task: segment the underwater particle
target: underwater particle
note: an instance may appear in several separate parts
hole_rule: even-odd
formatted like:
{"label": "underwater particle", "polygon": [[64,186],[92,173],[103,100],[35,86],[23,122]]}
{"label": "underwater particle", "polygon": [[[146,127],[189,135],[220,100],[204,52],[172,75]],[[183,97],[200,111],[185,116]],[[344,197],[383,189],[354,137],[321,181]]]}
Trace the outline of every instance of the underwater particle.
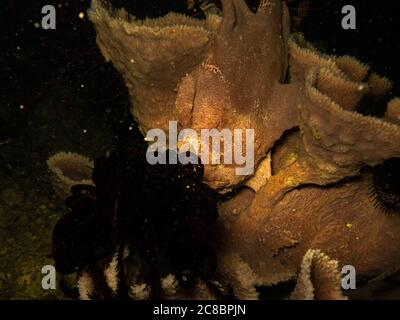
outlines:
{"label": "underwater particle", "polygon": [[40,26],[41,25],[37,22],[35,22],[34,25],[35,28],[39,28]]}
{"label": "underwater particle", "polygon": [[351,223],[347,223],[346,226],[349,230],[350,229],[353,227],[353,224]]}
{"label": "underwater particle", "polygon": [[79,16],[79,18],[83,20],[85,17],[85,13],[84,12],[80,12],[78,16]]}
{"label": "underwater particle", "polygon": [[85,135],[87,133],[87,129],[84,129],[83,132]]}
{"label": "underwater particle", "polygon": [[20,105],[20,107],[18,107],[22,110],[23,110],[25,106],[24,105]]}

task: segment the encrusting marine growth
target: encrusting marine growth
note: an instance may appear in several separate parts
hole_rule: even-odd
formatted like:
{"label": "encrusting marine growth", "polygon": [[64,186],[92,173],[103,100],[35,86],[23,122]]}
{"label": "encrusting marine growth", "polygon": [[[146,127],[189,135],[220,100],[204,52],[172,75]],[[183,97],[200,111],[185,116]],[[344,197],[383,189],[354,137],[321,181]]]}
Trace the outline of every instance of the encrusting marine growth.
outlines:
{"label": "encrusting marine growth", "polygon": [[91,177],[94,164],[90,159],[81,155],[69,152],[59,152],[48,159],[47,162],[48,167],[51,173],[52,184],[58,195],[63,198],[67,198],[70,194],[71,187],[78,184],[92,184]]}
{"label": "encrusting marine growth", "polygon": [[338,57],[321,54],[299,34],[290,34],[290,20],[286,4],[279,0],[261,0],[257,12],[251,11],[243,0],[223,0],[222,17],[210,13],[204,21],[172,13],[157,19],[136,20],[124,10],[115,11],[98,0],[93,0],[89,15],[97,31],[97,42],[103,54],[123,76],[131,96],[133,115],[143,133],[152,128],[168,129],[168,121],[177,120],[180,128],[255,129],[255,176],[237,176],[231,165],[205,165],[203,181],[222,194],[233,191],[219,206],[219,224],[217,245],[218,267],[215,278],[222,284],[231,286],[237,298],[257,298],[256,286],[269,286],[297,278],[297,285],[291,297],[302,299],[341,299],[338,265],[354,265],[359,280],[392,273],[400,267],[400,214],[399,202],[391,203],[389,212],[376,203],[383,194],[373,187],[378,173],[373,168],[392,158],[400,157],[400,106],[398,97],[389,103],[385,117],[381,119],[361,115],[357,111],[364,100],[378,101],[387,95],[391,88],[391,82],[369,71],[369,67],[349,56]]}

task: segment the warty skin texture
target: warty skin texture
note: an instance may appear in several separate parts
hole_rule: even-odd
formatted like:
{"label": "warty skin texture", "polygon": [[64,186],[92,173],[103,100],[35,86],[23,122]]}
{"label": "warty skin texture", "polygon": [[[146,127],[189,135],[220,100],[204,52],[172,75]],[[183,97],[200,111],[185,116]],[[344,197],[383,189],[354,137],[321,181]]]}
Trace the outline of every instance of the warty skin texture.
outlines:
{"label": "warty skin texture", "polygon": [[[124,77],[132,99],[133,115],[144,133],[153,127],[167,130],[169,121],[178,120],[180,128],[239,129],[251,128],[255,130],[255,162],[257,166],[270,155],[272,164],[263,168],[266,179],[253,188],[257,192],[244,188],[220,206],[221,221],[219,231],[219,274],[222,281],[232,284],[236,295],[243,298],[256,298],[255,285],[269,285],[295,278],[300,269],[302,258],[309,249],[318,249],[342,265],[353,264],[360,278],[389,273],[400,267],[400,214],[384,214],[371,195],[371,167],[393,157],[400,157],[400,128],[397,124],[398,100],[392,102],[384,119],[365,117],[355,111],[363,99],[381,100],[392,87],[388,80],[370,72],[367,66],[348,56],[337,57],[320,54],[299,35],[289,35],[289,16],[285,3],[278,0],[262,1],[256,14],[249,10],[243,0],[223,0],[223,17],[211,16],[202,22],[174,14],[155,20],[137,21],[122,11],[112,13],[95,0],[89,15],[97,30],[97,41],[106,59],[111,61]],[[224,192],[240,189],[250,177],[237,176],[232,166],[206,164],[204,180],[217,191]],[[283,83],[289,66],[290,83]]]}

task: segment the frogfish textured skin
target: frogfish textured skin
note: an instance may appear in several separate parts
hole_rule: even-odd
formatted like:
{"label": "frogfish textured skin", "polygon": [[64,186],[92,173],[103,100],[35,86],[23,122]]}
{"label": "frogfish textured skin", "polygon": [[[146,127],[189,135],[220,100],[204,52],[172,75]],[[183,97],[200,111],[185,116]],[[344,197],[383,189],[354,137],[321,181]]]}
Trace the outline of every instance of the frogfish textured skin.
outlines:
{"label": "frogfish textured skin", "polygon": [[[296,278],[301,268],[303,258],[309,249],[319,250],[342,265],[355,265],[358,277],[371,277],[384,274],[400,266],[400,215],[383,213],[371,195],[371,168],[390,158],[400,157],[399,98],[390,101],[385,117],[381,119],[364,116],[356,112],[362,100],[381,101],[392,87],[389,81],[370,71],[368,67],[350,56],[337,57],[321,54],[299,34],[290,34],[290,20],[286,4],[279,0],[261,0],[257,12],[251,11],[243,0],[223,0],[222,16],[212,15],[201,21],[173,13],[161,18],[139,21],[122,10],[115,11],[98,0],[93,0],[89,15],[97,31],[97,42],[103,54],[123,76],[132,99],[132,113],[143,133],[152,128],[168,129],[168,121],[177,120],[179,128],[255,129],[255,176],[237,176],[232,165],[206,165],[204,179],[211,187],[223,193],[235,189],[234,196],[220,205],[219,273],[221,281],[231,284],[238,298],[257,298],[256,285],[270,285]],[[317,263],[325,260],[317,255],[307,258]],[[341,296],[324,292],[319,296],[336,298]]]}

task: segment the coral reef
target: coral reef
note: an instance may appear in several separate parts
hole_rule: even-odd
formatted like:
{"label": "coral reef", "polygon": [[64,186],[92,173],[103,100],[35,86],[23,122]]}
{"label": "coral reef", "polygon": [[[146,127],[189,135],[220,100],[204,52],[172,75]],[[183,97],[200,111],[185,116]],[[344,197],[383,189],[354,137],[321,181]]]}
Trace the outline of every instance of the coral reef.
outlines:
{"label": "coral reef", "polygon": [[[317,249],[342,264],[355,265],[359,279],[387,274],[400,266],[400,250],[397,244],[400,239],[400,215],[385,212],[376,202],[381,195],[370,188],[374,181],[372,168],[388,159],[400,156],[400,128],[398,124],[398,98],[390,103],[384,119],[364,116],[357,112],[364,100],[381,101],[392,87],[389,81],[369,71],[367,66],[348,56],[338,57],[321,54],[299,34],[289,34],[290,26],[288,10],[284,2],[277,0],[261,0],[257,12],[252,12],[242,0],[223,0],[222,17],[210,14],[202,22],[174,13],[158,19],[137,20],[124,10],[114,11],[98,0],[93,0],[89,15],[97,30],[97,41],[103,54],[123,76],[131,95],[133,115],[143,132],[153,128],[168,130],[168,121],[177,120],[180,127],[197,129],[250,128],[255,129],[255,161],[257,168],[255,176],[237,176],[231,165],[205,165],[203,180],[222,194],[235,189],[235,194],[219,206],[220,217],[218,251],[218,280],[232,286],[238,298],[257,298],[256,286],[268,286],[298,277],[298,286],[293,296],[313,298],[320,294],[324,298],[342,298],[339,292],[330,289],[336,277],[335,267],[321,252],[308,249]],[[311,269],[318,273],[316,281],[325,283],[309,283]],[[311,284],[316,292],[311,295]],[[247,183],[248,187],[236,191]]]}

